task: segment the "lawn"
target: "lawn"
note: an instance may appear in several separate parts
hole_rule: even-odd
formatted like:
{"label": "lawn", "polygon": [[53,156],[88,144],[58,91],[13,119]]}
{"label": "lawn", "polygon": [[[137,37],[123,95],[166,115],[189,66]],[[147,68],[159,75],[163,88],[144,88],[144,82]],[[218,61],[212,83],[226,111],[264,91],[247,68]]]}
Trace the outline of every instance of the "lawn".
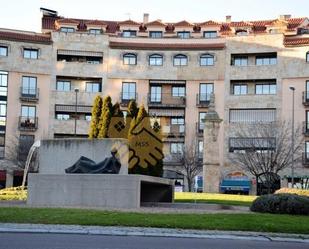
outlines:
{"label": "lawn", "polygon": [[51,224],[69,224],[86,225],[109,226],[124,226],[174,228],[212,230],[227,230],[269,232],[296,233],[303,234],[309,234],[309,216],[298,216],[249,213],[251,214],[183,214],[145,213],[101,211],[96,210],[74,209],[31,208],[27,208],[9,207],[11,208],[2,207],[0,210],[0,222],[18,223]]}
{"label": "lawn", "polygon": [[175,202],[206,203],[212,203],[230,205],[250,206],[253,200],[255,200],[258,196],[238,195],[219,194],[207,193],[198,193],[180,192],[176,192],[175,195]]}

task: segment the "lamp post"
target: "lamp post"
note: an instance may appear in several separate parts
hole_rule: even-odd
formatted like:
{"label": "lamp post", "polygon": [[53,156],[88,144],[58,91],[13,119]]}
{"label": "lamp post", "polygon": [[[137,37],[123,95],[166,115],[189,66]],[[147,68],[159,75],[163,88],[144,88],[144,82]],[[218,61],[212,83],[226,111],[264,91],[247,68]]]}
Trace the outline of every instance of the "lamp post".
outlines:
{"label": "lamp post", "polygon": [[74,121],[75,119],[74,128],[74,137],[76,137],[77,133],[76,135],[77,125],[77,98],[79,90],[80,89],[76,88],[74,89],[75,93],[75,117]]}
{"label": "lamp post", "polygon": [[294,186],[294,116],[295,110],[294,103],[295,87],[291,86],[289,88],[292,92],[292,141],[291,139],[292,145],[291,144],[292,149],[292,153],[291,158],[292,162],[291,167],[291,179],[292,189]]}

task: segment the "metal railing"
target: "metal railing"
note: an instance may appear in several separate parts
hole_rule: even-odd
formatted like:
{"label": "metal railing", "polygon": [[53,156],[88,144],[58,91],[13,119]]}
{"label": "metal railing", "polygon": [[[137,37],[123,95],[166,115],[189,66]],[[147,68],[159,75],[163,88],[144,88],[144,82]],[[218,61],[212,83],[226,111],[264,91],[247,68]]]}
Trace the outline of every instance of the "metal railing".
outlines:
{"label": "metal railing", "polygon": [[244,138],[234,137],[230,137],[229,140],[229,150],[230,152],[234,152],[236,150],[246,150],[255,151],[270,150],[274,150],[276,147],[276,139],[272,137],[265,138],[263,137],[252,137]]}
{"label": "metal railing", "polygon": [[120,102],[121,106],[127,106],[131,100],[133,100],[137,101],[137,93],[133,93],[121,92],[120,95]]}
{"label": "metal railing", "polygon": [[208,107],[210,103],[210,100],[212,93],[208,93],[210,94],[197,94],[196,97],[196,103],[197,107]]}
{"label": "metal railing", "polygon": [[55,107],[55,111],[58,112],[65,112],[74,113],[76,111],[78,113],[91,113],[92,107],[93,106],[76,105],[78,106],[72,105],[64,105],[56,104]]}
{"label": "metal railing", "polygon": [[155,106],[174,107],[185,107],[186,105],[186,97],[184,96],[173,96],[170,94],[160,94],[162,95],[153,94],[149,93],[151,94],[148,94],[148,106]]}
{"label": "metal railing", "polygon": [[34,131],[38,129],[38,117],[30,117],[20,116],[19,119],[19,129],[22,131]]}
{"label": "metal railing", "polygon": [[39,97],[39,89],[37,88],[27,88],[21,87],[20,90],[20,99],[24,101],[38,101]]}

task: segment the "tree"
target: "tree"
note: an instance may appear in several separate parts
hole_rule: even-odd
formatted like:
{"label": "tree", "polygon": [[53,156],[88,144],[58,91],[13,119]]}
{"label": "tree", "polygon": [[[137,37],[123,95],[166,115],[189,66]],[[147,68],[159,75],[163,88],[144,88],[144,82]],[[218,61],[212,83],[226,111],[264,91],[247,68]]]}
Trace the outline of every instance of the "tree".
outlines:
{"label": "tree", "polygon": [[92,114],[90,127],[89,132],[89,138],[97,138],[99,133],[99,123],[101,115],[102,110],[102,106],[103,102],[101,97],[100,96],[96,96],[95,101],[94,99],[94,104],[92,108]]}
{"label": "tree", "polygon": [[99,123],[98,128],[99,129],[98,138],[107,138],[108,136],[108,131],[111,120],[113,109],[112,101],[110,96],[106,96],[103,101],[101,114]]}
{"label": "tree", "polygon": [[259,183],[267,188],[267,193],[271,193],[274,184],[278,177],[279,172],[291,166],[291,156],[294,152],[294,161],[296,164],[300,160],[302,155],[301,150],[301,145],[303,141],[303,137],[301,134],[301,129],[297,128],[295,132],[295,145],[293,151],[291,141],[292,133],[290,124],[284,121],[268,123],[258,123],[242,125],[239,125],[233,129],[234,131],[235,137],[230,139],[230,151],[235,153],[230,153],[232,162],[243,171],[251,173],[255,177],[257,185]]}
{"label": "tree", "polygon": [[139,111],[139,107],[138,109],[137,104],[135,100],[130,100],[128,107],[128,112],[127,117],[134,118],[136,118]]}

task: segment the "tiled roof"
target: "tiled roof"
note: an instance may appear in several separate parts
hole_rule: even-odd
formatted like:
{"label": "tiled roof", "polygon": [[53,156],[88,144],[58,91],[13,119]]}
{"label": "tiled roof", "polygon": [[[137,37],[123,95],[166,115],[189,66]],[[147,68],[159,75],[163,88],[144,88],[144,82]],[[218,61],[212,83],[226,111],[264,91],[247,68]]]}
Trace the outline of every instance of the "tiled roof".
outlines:
{"label": "tiled roof", "polygon": [[80,21],[74,19],[66,18],[61,18],[63,19],[59,19],[58,18],[57,23],[62,24],[72,24],[76,25],[80,24]]}
{"label": "tiled roof", "polygon": [[184,20],[173,24],[175,27],[193,27],[194,25],[194,24],[187,22],[189,21]]}
{"label": "tiled roof", "polygon": [[132,20],[128,20],[124,21],[118,22],[119,25],[129,25],[140,26],[141,23],[136,22]]}
{"label": "tiled roof", "polygon": [[272,25],[275,20],[260,20],[256,21],[252,21],[250,22],[253,26],[257,26],[259,27]]}
{"label": "tiled roof", "polygon": [[165,24],[161,21],[157,20],[154,21],[150,22],[149,22],[144,25],[149,26],[161,26],[165,27],[167,25]]}
{"label": "tiled roof", "polygon": [[303,23],[307,18],[291,18],[287,20],[288,24],[288,29],[294,29]]}
{"label": "tiled roof", "polygon": [[224,43],[204,44],[196,44],[198,43],[186,44],[182,43],[178,44],[175,43],[171,44],[151,43],[121,42],[110,42],[109,45],[112,48],[126,49],[143,50],[203,50],[208,49],[218,50],[226,48]]}
{"label": "tiled roof", "polygon": [[285,36],[284,41],[284,45],[287,46],[305,46],[303,45],[309,46],[309,38],[303,38],[299,37],[293,38],[286,38]]}
{"label": "tiled roof", "polygon": [[19,41],[35,43],[39,43],[48,44],[52,43],[50,35],[35,33],[16,32],[4,31],[0,31],[0,39],[2,40]]}
{"label": "tiled roof", "polygon": [[242,21],[238,21],[240,22],[231,22],[226,24],[229,25],[231,27],[251,27],[252,25],[251,23]]}
{"label": "tiled roof", "polygon": [[207,21],[202,23],[200,23],[197,25],[204,26],[221,26],[221,24],[217,22],[215,22],[211,20]]}
{"label": "tiled roof", "polygon": [[104,21],[96,20],[91,20],[89,21],[85,21],[86,26],[87,25],[102,26],[106,26],[107,25]]}

